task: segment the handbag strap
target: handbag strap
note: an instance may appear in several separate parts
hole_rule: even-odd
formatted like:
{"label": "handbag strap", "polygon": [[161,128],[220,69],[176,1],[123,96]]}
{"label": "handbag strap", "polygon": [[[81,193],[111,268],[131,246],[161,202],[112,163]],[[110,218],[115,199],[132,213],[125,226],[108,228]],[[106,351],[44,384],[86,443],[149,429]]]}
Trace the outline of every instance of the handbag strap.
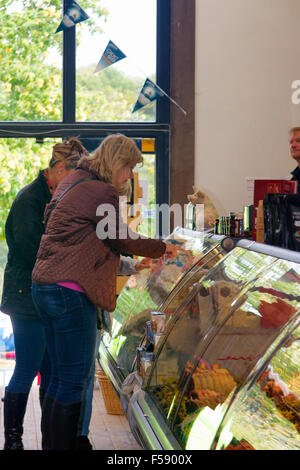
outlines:
{"label": "handbag strap", "polygon": [[84,181],[89,180],[97,180],[97,178],[95,177],[86,177],[78,180],[73,183],[60,194],[60,195],[55,201],[52,205],[46,217],[43,222],[45,226],[45,228],[47,224],[51,214],[53,210],[54,210],[58,203],[68,191],[78,184]]}

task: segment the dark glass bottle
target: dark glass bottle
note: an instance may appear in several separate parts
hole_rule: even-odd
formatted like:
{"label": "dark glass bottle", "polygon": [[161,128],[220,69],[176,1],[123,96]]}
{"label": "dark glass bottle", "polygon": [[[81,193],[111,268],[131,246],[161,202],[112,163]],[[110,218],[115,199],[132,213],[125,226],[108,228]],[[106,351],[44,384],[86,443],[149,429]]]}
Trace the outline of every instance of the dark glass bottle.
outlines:
{"label": "dark glass bottle", "polygon": [[235,218],[235,214],[234,212],[230,212],[229,216],[230,218],[230,225],[229,234],[231,237],[235,237],[235,229],[236,223]]}
{"label": "dark glass bottle", "polygon": [[215,218],[214,229],[214,234],[218,234],[218,228],[219,222],[219,218],[217,218],[216,220]]}

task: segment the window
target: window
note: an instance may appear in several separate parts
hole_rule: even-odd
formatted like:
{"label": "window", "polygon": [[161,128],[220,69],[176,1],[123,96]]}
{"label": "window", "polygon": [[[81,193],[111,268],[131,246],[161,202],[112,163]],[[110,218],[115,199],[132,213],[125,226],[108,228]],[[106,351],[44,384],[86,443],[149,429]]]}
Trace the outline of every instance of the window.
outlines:
{"label": "window", "polygon": [[[77,49],[76,60],[76,121],[111,121],[154,122],[156,118],[156,107],[153,103],[137,113],[132,113],[139,93],[147,77],[156,82],[156,0],[132,0],[125,2],[121,0],[100,0],[100,4],[107,8],[109,12],[107,17],[102,16],[95,21],[97,27],[101,28],[101,31],[93,33],[89,30],[88,24],[83,23],[81,27],[81,43]],[[102,54],[106,49],[110,40],[127,56],[112,66],[106,68],[99,72],[95,72],[98,63]]]}
{"label": "window", "polygon": [[[135,113],[131,113],[145,78],[153,79],[168,95],[170,84],[170,0],[133,0],[129,2],[105,0],[78,0],[79,5],[89,14],[89,19],[63,31],[54,33],[72,0],[0,0],[1,26],[0,56],[0,158],[6,151],[1,145],[12,138],[19,142],[21,158],[24,139],[35,139],[43,146],[46,140],[58,139],[74,135],[80,138],[102,138],[111,133],[120,132],[134,139],[155,139],[155,167],[152,177],[155,181],[156,204],[169,203],[169,99],[165,96]],[[114,40],[127,56],[122,62],[97,73],[93,69],[102,55],[107,40]],[[15,177],[13,192],[21,188],[24,182]],[[140,58],[141,48],[145,53],[145,61]],[[111,12],[104,21],[105,8]],[[143,35],[151,40],[143,41]],[[165,185],[157,185],[162,179]],[[148,11],[145,18],[145,6]],[[119,17],[123,20],[120,26]],[[145,72],[144,78],[141,69]]]}

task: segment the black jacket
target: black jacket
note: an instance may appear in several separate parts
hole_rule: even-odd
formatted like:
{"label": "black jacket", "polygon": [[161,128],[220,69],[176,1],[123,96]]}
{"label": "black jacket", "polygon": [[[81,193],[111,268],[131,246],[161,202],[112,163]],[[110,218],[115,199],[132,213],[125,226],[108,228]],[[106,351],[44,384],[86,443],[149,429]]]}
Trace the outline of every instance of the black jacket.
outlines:
{"label": "black jacket", "polygon": [[5,226],[6,241],[8,246],[8,253],[7,262],[4,274],[2,300],[0,308],[2,312],[15,316],[26,318],[36,318],[38,315],[35,309],[31,296],[31,275],[35,262],[42,235],[44,231],[43,217],[46,204],[50,202],[51,196],[47,182],[41,170],[37,178],[18,193],[11,207]]}
{"label": "black jacket", "polygon": [[298,181],[298,194],[300,194],[300,170],[299,166],[295,168],[291,173],[292,176],[291,180],[296,181]]}

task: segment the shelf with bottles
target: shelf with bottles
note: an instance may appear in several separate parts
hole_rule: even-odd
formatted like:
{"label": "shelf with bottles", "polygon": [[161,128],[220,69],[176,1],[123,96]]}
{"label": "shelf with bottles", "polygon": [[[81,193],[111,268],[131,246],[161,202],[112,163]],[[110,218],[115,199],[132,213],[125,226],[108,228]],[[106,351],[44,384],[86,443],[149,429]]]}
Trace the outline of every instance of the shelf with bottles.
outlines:
{"label": "shelf with bottles", "polygon": [[233,238],[252,238],[252,223],[253,205],[248,205],[243,207],[243,213],[230,212],[228,216],[220,216],[215,219],[214,228],[214,233],[218,235],[225,235],[229,236]]}

